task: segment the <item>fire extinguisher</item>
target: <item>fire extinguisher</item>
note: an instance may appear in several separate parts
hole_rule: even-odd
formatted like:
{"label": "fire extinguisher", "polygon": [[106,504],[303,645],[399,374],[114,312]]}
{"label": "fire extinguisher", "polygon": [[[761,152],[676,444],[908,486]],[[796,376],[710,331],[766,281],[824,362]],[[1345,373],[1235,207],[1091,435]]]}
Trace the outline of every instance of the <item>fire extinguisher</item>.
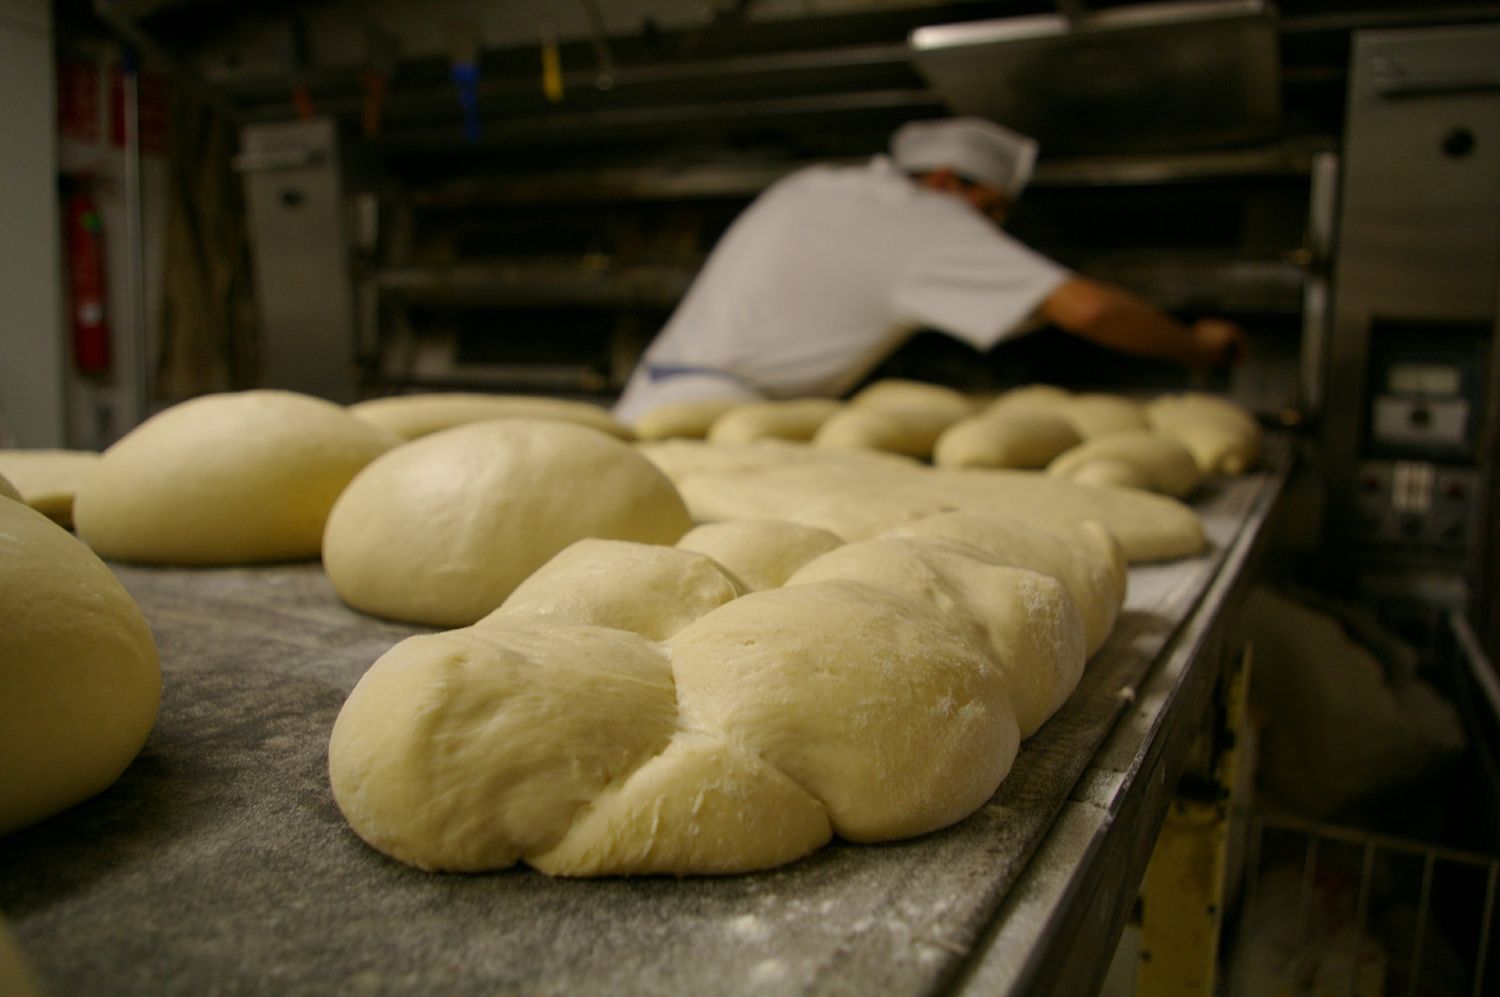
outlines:
{"label": "fire extinguisher", "polygon": [[66,247],[71,300],[73,356],[76,368],[83,374],[101,375],[109,372],[112,363],[110,330],[107,322],[105,276],[105,259],[101,216],[94,197],[85,185],[79,183],[68,196],[66,203]]}

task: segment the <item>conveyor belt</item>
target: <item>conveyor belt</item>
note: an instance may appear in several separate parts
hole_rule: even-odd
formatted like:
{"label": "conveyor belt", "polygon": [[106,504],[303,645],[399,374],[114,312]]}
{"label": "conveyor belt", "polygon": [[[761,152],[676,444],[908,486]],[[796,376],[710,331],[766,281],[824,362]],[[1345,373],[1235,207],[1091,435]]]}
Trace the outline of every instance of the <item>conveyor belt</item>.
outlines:
{"label": "conveyor belt", "polygon": [[201,570],[115,567],[157,633],[166,678],[161,714],[144,751],[116,785],[90,802],[0,841],[0,906],[45,991],[53,993],[705,993],[929,993],[973,983],[989,990],[1023,989],[1080,976],[1109,958],[1124,896],[1131,896],[1186,746],[1185,733],[1208,700],[1214,676],[1198,659],[1230,592],[1242,577],[1286,476],[1281,465],[1273,471],[1209,485],[1197,502],[1213,547],[1200,559],[1133,568],[1126,611],[1073,697],[1024,748],[992,802],[952,829],[882,846],[832,845],[781,870],[723,878],[555,880],[525,868],[490,875],[431,875],[385,859],[354,837],[332,801],[326,775],[326,740],[345,696],[372,661],[412,629],[374,621],[342,606],[317,565]]}

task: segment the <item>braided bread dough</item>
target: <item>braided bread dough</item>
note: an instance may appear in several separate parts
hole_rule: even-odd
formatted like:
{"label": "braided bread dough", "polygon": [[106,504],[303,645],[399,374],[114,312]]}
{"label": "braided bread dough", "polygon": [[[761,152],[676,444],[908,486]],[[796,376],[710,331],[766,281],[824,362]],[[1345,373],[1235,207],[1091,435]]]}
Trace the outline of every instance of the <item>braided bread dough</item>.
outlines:
{"label": "braided bread dough", "polygon": [[[500,869],[521,860],[554,875],[726,873],[764,868],[797,859],[837,834],[852,841],[878,841],[924,833],[959,820],[987,800],[1011,767],[1023,730],[1034,730],[1067,695],[1082,668],[1086,640],[1080,613],[1064,586],[1049,576],[1001,565],[973,546],[919,536],[840,547],[806,565],[787,585],[732,598],[655,643],[640,634],[674,631],[648,615],[616,620],[634,631],[595,626],[590,603],[509,604],[471,628],[404,640],[373,665],[344,704],[330,742],[330,778],[336,800],[355,831],[378,850],[425,869]],[[554,593],[601,573],[576,549],[542,571]],[[637,575],[613,561],[623,589]],[[661,568],[642,558],[646,585]]]}
{"label": "braided bread dough", "polygon": [[575,814],[604,789],[665,748],[677,726],[671,669],[659,646],[633,633],[593,626],[544,622],[498,629],[474,627],[409,638],[381,657],[358,683],[336,720],[330,743],[330,777],[335,798],[352,826],[371,846],[421,868],[467,871],[501,868],[557,845]]}

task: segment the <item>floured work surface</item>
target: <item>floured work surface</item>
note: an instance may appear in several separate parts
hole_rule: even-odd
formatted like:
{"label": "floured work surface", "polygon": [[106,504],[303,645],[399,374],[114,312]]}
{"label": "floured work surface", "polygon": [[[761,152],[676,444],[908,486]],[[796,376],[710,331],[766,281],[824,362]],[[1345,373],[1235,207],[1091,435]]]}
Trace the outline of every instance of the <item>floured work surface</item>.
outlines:
{"label": "floured work surface", "polygon": [[116,785],[95,799],[0,841],[0,907],[46,992],[187,993],[663,992],[668,993],[930,993],[953,982],[1012,885],[1021,876],[1136,689],[1191,615],[1217,611],[1202,601],[1230,549],[1260,530],[1284,475],[1279,472],[1211,483],[1196,501],[1212,546],[1200,559],[1132,568],[1126,611],[1070,701],[1028,742],[992,801],[960,824],[924,837],[885,845],[831,845],[781,870],[722,878],[555,880],[523,867],[486,875],[433,875],[388,860],[358,840],[335,807],[326,775],[328,737],[339,708],[364,669],[412,628],[380,623],[342,606],[317,564],[212,570],[115,567],[157,634],[165,674],[162,712],[144,751]]}

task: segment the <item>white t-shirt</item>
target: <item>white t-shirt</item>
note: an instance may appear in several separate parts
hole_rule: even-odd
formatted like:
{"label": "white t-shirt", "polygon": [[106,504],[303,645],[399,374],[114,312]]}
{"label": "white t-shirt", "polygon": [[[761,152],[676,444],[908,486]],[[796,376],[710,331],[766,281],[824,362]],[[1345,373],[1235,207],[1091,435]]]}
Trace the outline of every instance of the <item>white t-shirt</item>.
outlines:
{"label": "white t-shirt", "polygon": [[1021,329],[1040,303],[1070,272],[1014,240],[956,196],[916,185],[883,156],[862,167],[811,166],[780,181],[763,193],[725,233],[675,312],[643,357],[614,412],[627,425],[658,404],[714,397],[837,397],[848,391],[919,328],[935,328],[983,350]]}

